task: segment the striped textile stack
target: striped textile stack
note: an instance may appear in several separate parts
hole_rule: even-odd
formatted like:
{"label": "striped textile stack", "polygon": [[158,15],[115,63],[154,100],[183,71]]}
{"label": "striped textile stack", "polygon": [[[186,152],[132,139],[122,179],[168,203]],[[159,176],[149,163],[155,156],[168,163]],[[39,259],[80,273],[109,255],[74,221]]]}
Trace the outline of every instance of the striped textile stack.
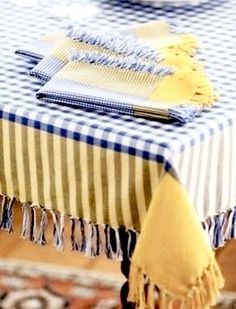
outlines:
{"label": "striped textile stack", "polygon": [[183,124],[190,121],[204,108],[211,105],[216,99],[213,88],[203,71],[202,65],[192,57],[199,43],[194,36],[187,34],[179,34],[171,32],[170,26],[164,21],[156,21],[122,28],[115,37],[108,31],[102,33],[75,25],[68,25],[66,31],[59,31],[48,36],[30,47],[15,51],[19,54],[39,63],[29,73],[42,81],[44,85],[37,93],[37,98],[49,102],[67,105],[121,113],[168,121],[171,120]]}

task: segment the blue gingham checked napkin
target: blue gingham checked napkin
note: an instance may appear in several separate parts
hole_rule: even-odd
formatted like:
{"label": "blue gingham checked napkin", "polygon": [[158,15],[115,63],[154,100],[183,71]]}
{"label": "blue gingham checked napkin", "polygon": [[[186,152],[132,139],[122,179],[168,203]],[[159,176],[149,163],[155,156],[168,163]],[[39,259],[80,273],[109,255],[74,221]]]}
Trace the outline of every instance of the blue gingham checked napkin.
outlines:
{"label": "blue gingham checked napkin", "polygon": [[124,28],[115,36],[110,32],[101,33],[97,31],[92,31],[76,25],[70,25],[66,31],[62,31],[48,36],[39,43],[40,48],[36,54],[35,49],[25,50],[21,49],[16,52],[33,60],[43,59],[32,69],[31,74],[46,83],[37,93],[37,97],[45,101],[74,106],[108,111],[114,111],[138,116],[176,121],[183,124],[190,121],[206,106],[210,105],[215,99],[213,88],[204,73],[201,64],[194,59],[193,54],[197,46],[197,40],[194,36],[186,34],[176,34],[171,31],[169,25],[163,21],[158,21]]}

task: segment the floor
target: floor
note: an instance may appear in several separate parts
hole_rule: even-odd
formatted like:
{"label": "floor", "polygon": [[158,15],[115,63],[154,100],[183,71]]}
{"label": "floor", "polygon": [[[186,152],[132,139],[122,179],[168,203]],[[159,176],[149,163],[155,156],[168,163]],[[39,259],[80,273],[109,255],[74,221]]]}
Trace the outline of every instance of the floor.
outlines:
{"label": "floor", "polygon": [[[77,267],[87,269],[91,269],[104,272],[113,273],[122,278],[119,269],[120,266],[118,262],[110,260],[105,257],[101,257],[93,259],[85,257],[77,252],[72,252],[70,249],[70,243],[66,243],[65,251],[59,252],[50,246],[50,244],[44,247],[41,247],[29,241],[25,240],[19,238],[21,223],[21,218],[20,210],[19,208],[15,214],[14,212],[14,232],[10,234],[0,230],[0,258],[9,258],[41,262]],[[226,280],[225,290],[230,291],[236,291],[236,240],[228,242],[225,248],[217,251],[217,258]],[[67,240],[70,240],[69,229],[69,221],[65,230]]]}

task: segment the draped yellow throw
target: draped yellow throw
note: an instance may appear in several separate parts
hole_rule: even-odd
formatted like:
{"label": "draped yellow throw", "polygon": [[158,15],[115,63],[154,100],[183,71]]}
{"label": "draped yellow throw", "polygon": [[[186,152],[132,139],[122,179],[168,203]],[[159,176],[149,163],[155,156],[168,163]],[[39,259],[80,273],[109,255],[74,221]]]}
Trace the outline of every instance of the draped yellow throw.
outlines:
{"label": "draped yellow throw", "polygon": [[[176,302],[181,309],[201,309],[208,308],[215,303],[219,289],[223,287],[224,281],[207,238],[199,221],[185,189],[172,173],[166,172],[159,183],[141,228],[141,233],[132,258],[129,282],[130,286],[129,293],[129,300],[137,304],[137,308],[144,309],[155,309],[155,287],[159,288],[158,302],[160,309],[171,309]],[[216,99],[212,85],[203,71],[201,63],[194,59],[193,55],[198,43],[197,39],[191,35],[175,35],[168,32],[168,28],[164,25],[159,24],[159,33],[163,28],[163,37],[159,40],[155,40],[155,31],[151,30],[155,23],[151,23],[147,28],[137,27],[136,34],[149,45],[160,50],[164,59],[163,63],[173,67],[176,73],[162,79],[150,97],[165,102],[188,102],[196,104],[209,105]],[[148,291],[145,287],[148,282]]]}
{"label": "draped yellow throw", "polygon": [[[144,222],[141,229],[141,233],[132,258],[129,281],[130,283],[129,300],[137,303],[137,308],[147,308],[154,309],[154,286],[158,286],[160,290],[158,300],[160,309],[172,308],[173,303],[177,301],[182,309],[202,309],[214,304],[218,294],[218,290],[223,287],[224,282],[213,253],[206,236],[191,204],[184,188],[172,174],[166,173],[161,180],[154,195]],[[145,297],[145,275],[149,280],[149,291]]]}

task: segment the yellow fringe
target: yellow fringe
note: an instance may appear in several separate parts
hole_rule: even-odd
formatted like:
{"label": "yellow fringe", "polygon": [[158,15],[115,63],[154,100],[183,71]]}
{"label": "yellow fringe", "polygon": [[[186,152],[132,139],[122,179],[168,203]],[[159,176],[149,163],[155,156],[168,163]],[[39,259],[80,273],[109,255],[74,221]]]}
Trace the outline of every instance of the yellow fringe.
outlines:
{"label": "yellow fringe", "polygon": [[[187,293],[184,295],[174,295],[173,291],[168,291],[161,287],[157,301],[154,291],[155,291],[155,287],[154,283],[149,280],[149,284],[147,296],[146,298],[145,293],[145,285],[148,281],[144,279],[147,275],[137,266],[132,263],[131,264],[129,280],[129,291],[128,300],[132,302],[136,303],[136,308],[143,309],[155,309],[155,303],[158,302],[159,309],[172,309],[174,302],[178,302],[180,309],[206,309],[214,305],[219,294],[219,289],[223,287],[224,283],[224,280],[217,264],[214,260],[203,272],[202,277],[197,279],[196,285],[191,287],[186,287]],[[158,281],[156,283],[158,286]]]}
{"label": "yellow fringe", "polygon": [[[194,35],[183,34],[176,36],[176,40],[174,39],[168,41],[164,41],[160,48],[164,60],[162,64],[173,68],[175,72],[173,75],[164,77],[157,86],[154,92],[151,96],[151,98],[165,102],[182,102],[194,104],[202,106],[211,106],[217,99],[217,97],[210,81],[204,72],[203,65],[193,57],[196,49],[199,45],[197,38]],[[168,90],[172,89],[172,91]]]}
{"label": "yellow fringe", "polygon": [[151,284],[148,285],[147,300],[147,308],[154,309],[155,309],[155,286]]}
{"label": "yellow fringe", "polygon": [[199,46],[200,45],[197,37],[193,35],[189,34],[184,34],[180,35],[177,35],[177,39],[172,41],[171,39],[168,45],[168,43],[162,45],[163,47],[167,47],[165,48],[173,53],[173,54],[178,53],[185,53],[189,55],[194,55],[194,54],[196,50]]}

